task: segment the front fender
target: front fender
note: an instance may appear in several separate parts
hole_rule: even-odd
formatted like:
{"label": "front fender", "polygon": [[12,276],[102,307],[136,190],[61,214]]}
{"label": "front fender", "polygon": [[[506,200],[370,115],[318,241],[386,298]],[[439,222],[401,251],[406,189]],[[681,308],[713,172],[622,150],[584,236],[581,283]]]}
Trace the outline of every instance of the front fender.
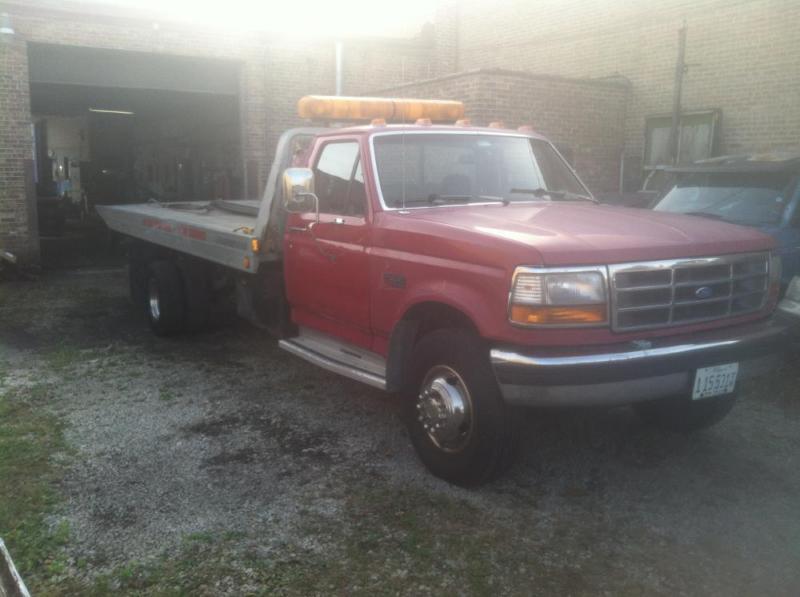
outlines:
{"label": "front fender", "polygon": [[460,311],[471,320],[482,337],[505,319],[510,273],[501,268],[478,265],[440,258],[406,253],[388,252],[376,256],[373,266],[372,323],[376,335],[388,339],[395,326],[412,307],[427,302],[439,303]]}

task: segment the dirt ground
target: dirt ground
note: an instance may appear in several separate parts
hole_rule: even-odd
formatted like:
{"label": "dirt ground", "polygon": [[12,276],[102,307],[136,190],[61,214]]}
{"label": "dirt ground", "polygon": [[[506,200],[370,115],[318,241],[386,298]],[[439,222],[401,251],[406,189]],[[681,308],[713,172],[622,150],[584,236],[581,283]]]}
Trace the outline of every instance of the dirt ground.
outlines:
{"label": "dirt ground", "polygon": [[[689,437],[652,430],[638,421],[628,409],[528,413],[520,462],[502,480],[475,491],[460,490],[431,477],[418,462],[399,418],[399,400],[318,369],[280,351],[273,339],[236,321],[220,322],[214,331],[171,339],[155,338],[127,300],[125,269],[111,267],[48,273],[37,280],[0,283],[0,403],[20,414],[0,421],[11,429],[25,417],[40,417],[51,440],[37,482],[50,498],[9,504],[36,522],[41,541],[26,543],[17,516],[0,517],[0,534],[12,535],[26,555],[21,566],[34,594],[324,594],[487,595],[491,594],[628,595],[800,595],[800,392],[797,354],[765,378],[746,384],[734,412],[716,428]],[[28,461],[11,451],[8,439],[5,454],[21,487]],[[32,442],[39,432],[27,431],[17,440]]]}

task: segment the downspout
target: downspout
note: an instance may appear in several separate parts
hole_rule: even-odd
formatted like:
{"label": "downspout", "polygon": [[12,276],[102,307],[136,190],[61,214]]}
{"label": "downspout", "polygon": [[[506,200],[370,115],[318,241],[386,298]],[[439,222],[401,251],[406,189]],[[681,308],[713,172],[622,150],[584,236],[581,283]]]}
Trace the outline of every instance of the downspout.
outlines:
{"label": "downspout", "polygon": [[683,25],[678,31],[678,55],[675,69],[673,95],[672,117],[669,138],[669,155],[673,165],[678,165],[680,141],[679,139],[680,129],[682,82],[686,69],[685,56],[687,27],[684,21]]}
{"label": "downspout", "polygon": [[335,70],[336,74],[335,87],[335,96],[342,96],[343,78],[343,68],[342,64],[343,44],[341,41],[335,41]]}

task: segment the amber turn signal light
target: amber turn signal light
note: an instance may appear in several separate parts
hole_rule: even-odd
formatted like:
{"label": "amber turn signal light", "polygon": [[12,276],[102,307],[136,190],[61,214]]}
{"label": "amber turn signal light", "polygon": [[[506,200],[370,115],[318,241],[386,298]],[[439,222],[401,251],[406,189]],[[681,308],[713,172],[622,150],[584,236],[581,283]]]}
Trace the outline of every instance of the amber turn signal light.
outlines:
{"label": "amber turn signal light", "polygon": [[565,306],[542,306],[512,305],[510,317],[511,321],[522,324],[595,324],[604,323],[607,318],[606,304],[597,305]]}

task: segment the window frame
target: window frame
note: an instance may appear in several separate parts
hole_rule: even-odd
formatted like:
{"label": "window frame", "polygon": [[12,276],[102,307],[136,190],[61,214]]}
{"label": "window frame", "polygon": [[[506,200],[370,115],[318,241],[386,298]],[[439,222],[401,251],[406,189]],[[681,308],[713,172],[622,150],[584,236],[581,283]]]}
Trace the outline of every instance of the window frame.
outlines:
{"label": "window frame", "polygon": [[[572,173],[589,198],[594,196],[572,166],[564,157],[557,147],[545,137],[510,131],[465,130],[461,131],[451,130],[434,130],[414,130],[377,132],[370,135],[368,140],[369,154],[369,162],[372,169],[372,183],[382,211],[392,212],[397,211],[404,212],[423,209],[430,209],[434,206],[390,207],[386,204],[381,187],[374,142],[376,138],[388,136],[407,135],[433,135],[437,134],[460,135],[471,135],[476,136],[487,135],[541,140],[549,144],[568,170]],[[470,202],[468,206],[494,205],[496,201],[488,202]],[[514,204],[535,203],[540,202],[538,199],[529,201],[515,201]],[[454,204],[440,207],[458,207]]]}
{"label": "window frame", "polygon": [[[345,200],[347,205],[349,205],[353,187],[354,177],[357,169],[363,159],[360,139],[351,137],[327,140],[321,144],[315,155],[311,169],[316,179],[319,164],[326,149],[330,146],[344,144],[353,144],[357,147],[355,157],[347,182],[347,188]],[[360,214],[342,213],[338,213],[334,211],[323,211],[321,201],[319,204],[319,214],[337,217],[345,217],[349,218],[366,219],[368,212],[368,194],[366,188],[366,177],[364,177],[364,201],[362,205],[362,210]],[[362,168],[362,178],[363,176],[363,166]]]}

